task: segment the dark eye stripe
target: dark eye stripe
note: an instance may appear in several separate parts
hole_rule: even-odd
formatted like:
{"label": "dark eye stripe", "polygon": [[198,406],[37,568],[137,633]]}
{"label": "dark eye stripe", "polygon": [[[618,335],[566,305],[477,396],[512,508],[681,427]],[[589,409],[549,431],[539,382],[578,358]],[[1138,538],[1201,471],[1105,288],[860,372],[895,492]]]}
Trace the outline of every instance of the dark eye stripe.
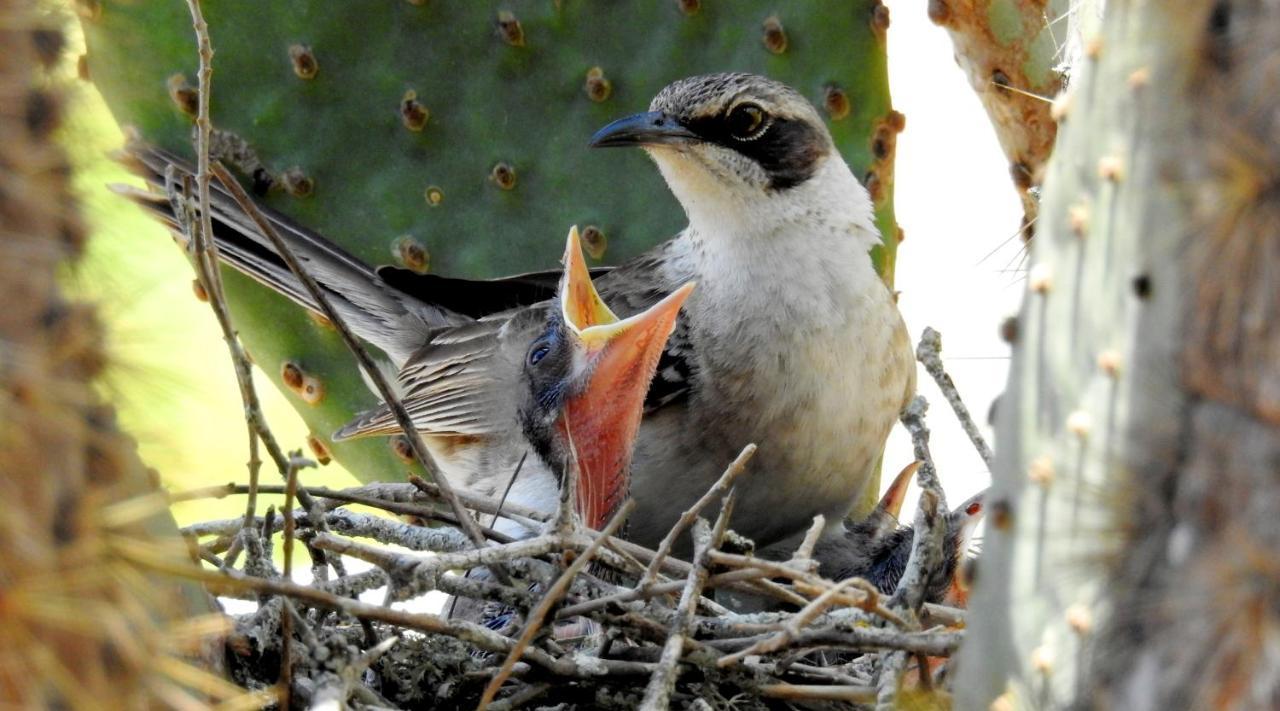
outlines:
{"label": "dark eye stripe", "polygon": [[689,120],[686,127],[707,141],[735,151],[758,163],[769,177],[768,187],[772,190],[782,190],[801,184],[814,174],[820,159],[826,155],[829,147],[818,128],[802,120],[783,117],[770,117],[764,130],[748,141],[735,137],[725,114],[712,117],[702,117]]}

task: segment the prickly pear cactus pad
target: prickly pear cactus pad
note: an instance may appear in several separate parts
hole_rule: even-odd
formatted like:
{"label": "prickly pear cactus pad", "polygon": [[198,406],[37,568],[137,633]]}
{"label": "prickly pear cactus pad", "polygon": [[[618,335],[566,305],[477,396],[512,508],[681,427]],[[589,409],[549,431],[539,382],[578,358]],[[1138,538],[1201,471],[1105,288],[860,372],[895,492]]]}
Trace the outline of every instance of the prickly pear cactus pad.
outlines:
{"label": "prickly pear cactus pad", "polygon": [[[886,245],[873,256],[891,281],[897,233],[892,211],[894,142],[903,118],[890,108],[884,43],[889,13],[879,0],[859,0],[817,10],[768,2],[641,0],[630,2],[549,1],[344,3],[225,0],[205,7],[214,52],[211,108],[216,157],[236,169],[267,204],[314,228],[365,260],[457,276],[484,277],[555,267],[563,234],[570,224],[581,225],[593,258],[616,264],[673,235],[684,223],[683,213],[641,151],[591,151],[586,143],[594,131],[615,118],[644,110],[659,88],[683,76],[727,70],[760,72],[792,85],[825,111],[839,148],[873,193]],[[89,73],[118,119],[157,145],[191,156],[197,58],[188,10],[183,2],[81,1]],[[237,275],[228,274],[227,290],[234,317],[257,364],[279,383],[298,373],[320,389],[308,391],[284,383],[319,442],[364,479],[384,478],[401,463],[385,440],[331,444],[327,436],[356,412],[374,405],[335,332],[310,321],[296,306]]]}

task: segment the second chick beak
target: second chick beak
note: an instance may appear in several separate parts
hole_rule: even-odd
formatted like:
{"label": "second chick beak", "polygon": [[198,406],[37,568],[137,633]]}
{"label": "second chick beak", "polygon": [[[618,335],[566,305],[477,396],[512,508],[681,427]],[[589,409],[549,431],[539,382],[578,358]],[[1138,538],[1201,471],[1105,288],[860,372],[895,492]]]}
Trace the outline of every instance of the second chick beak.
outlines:
{"label": "second chick beak", "polygon": [[576,229],[570,233],[561,297],[566,324],[585,350],[586,374],[579,388],[566,399],[561,425],[577,450],[578,472],[577,509],[586,525],[599,531],[626,497],[632,450],[642,416],[645,396],[680,309],[695,286],[687,283],[642,313],[620,321],[603,303],[591,282],[576,241]]}

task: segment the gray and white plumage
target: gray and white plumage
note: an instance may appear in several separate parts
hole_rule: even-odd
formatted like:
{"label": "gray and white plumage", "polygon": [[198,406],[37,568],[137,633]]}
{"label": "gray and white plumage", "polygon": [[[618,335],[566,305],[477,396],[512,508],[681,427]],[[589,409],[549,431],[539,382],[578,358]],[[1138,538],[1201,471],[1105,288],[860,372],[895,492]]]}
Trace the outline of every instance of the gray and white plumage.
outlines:
{"label": "gray and white plumage", "polygon": [[[748,74],[717,74],[676,81],[654,98],[645,117],[668,130],[666,134],[602,130],[596,145],[643,145],[689,217],[689,226],[675,238],[599,277],[595,283],[607,303],[623,318],[640,312],[685,282],[699,282],[668,344],[651,388],[632,463],[632,494],[638,503],[628,534],[640,543],[655,544],[684,509],[705,492],[744,445],[754,442],[760,448],[740,483],[733,528],[767,545],[804,529],[816,513],[839,522],[867,484],[896,415],[914,391],[914,363],[907,334],[890,292],[873,269],[867,252],[879,241],[869,196],[838,153],[819,113],[800,94],[777,82]],[[545,278],[529,274],[515,281],[464,282],[356,266],[316,234],[292,226],[289,233],[318,279],[339,296],[359,335],[385,352],[401,371],[401,386],[407,393],[423,387],[410,373],[432,373],[429,395],[448,405],[418,408],[414,420],[466,431],[479,446],[442,453],[441,461],[451,478],[485,492],[500,491],[523,445],[500,441],[512,414],[483,384],[502,382],[458,359],[464,340],[454,350],[437,329],[495,329],[507,314],[461,313],[461,304],[442,308],[439,297],[455,281],[475,294],[503,293],[493,304],[536,300]],[[273,255],[233,206],[217,199],[215,217],[246,246],[227,260],[307,307],[288,275],[269,273]],[[539,506],[541,472],[522,473],[514,497]],[[483,338],[466,346],[484,353]],[[163,166],[152,165],[150,174],[163,176]]]}

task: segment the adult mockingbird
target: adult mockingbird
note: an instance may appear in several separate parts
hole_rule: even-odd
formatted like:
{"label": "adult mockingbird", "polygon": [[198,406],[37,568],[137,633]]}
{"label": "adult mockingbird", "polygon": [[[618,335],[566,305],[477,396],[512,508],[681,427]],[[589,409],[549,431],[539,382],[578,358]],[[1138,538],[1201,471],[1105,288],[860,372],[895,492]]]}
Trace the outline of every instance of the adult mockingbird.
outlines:
{"label": "adult mockingbird", "polygon": [[[753,442],[760,448],[739,483],[733,527],[764,546],[803,530],[818,512],[838,526],[869,480],[892,424],[915,389],[914,364],[907,333],[891,293],[872,267],[868,252],[879,240],[869,196],[839,154],[817,110],[797,92],[765,77],[733,73],[699,76],[674,82],[655,96],[648,111],[611,123],[592,137],[592,146],[641,146],[651,155],[689,218],[689,226],[673,239],[599,277],[596,284],[608,305],[622,317],[640,313],[691,280],[699,287],[686,303],[649,389],[632,463],[631,493],[639,505],[629,524],[630,538],[653,546],[686,508],[707,490],[742,447]],[[469,401],[415,399],[423,374],[413,358],[445,326],[469,327],[495,314],[555,296],[556,275],[536,274],[476,282],[366,265],[309,230],[267,211],[305,265],[332,294],[335,305],[357,334],[385,352],[396,369],[410,411],[447,475],[459,483],[491,492],[501,489],[514,463],[512,446],[495,444],[515,416],[509,383],[467,389]],[[255,227],[226,195],[215,189],[212,210],[221,258],[305,306],[315,307]],[[166,170],[188,170],[160,151],[136,147],[137,167],[151,183],[164,185]],[[397,432],[388,414],[374,410],[339,432],[343,437]],[[520,492],[522,472],[511,494],[537,506],[538,491]],[[453,371],[471,372],[462,355]],[[166,213],[168,202],[151,200],[151,207]]]}

